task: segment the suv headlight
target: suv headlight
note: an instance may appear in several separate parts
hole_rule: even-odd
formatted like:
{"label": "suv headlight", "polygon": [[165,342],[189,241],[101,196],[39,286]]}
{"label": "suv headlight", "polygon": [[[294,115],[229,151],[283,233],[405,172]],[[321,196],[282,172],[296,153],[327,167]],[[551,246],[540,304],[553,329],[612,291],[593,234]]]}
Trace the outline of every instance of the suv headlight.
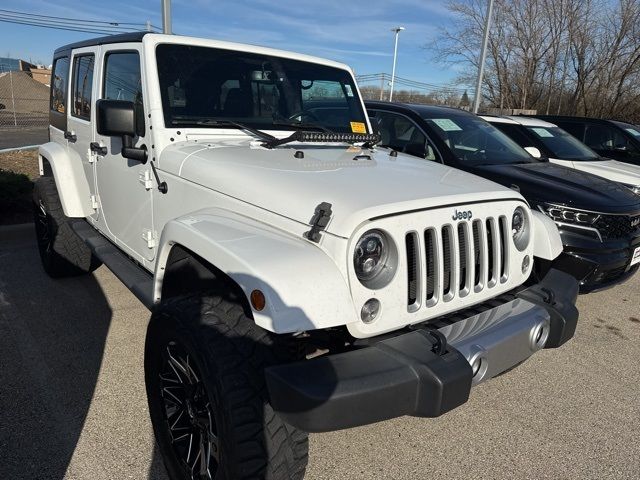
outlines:
{"label": "suv headlight", "polygon": [[394,243],[385,232],[378,230],[369,230],[363,234],[357,242],[355,247],[353,260],[356,275],[362,284],[366,287],[372,289],[379,289],[389,284],[393,277],[397,268],[398,260],[397,248]]}
{"label": "suv headlight", "polygon": [[586,226],[591,226],[600,218],[600,214],[593,212],[589,212],[572,209],[567,207],[552,205],[540,205],[538,208],[544,213],[553,219],[554,221],[562,223]]}
{"label": "suv headlight", "polygon": [[530,233],[530,224],[528,215],[522,207],[517,207],[514,211],[511,224],[513,243],[519,251],[525,250],[529,243]]}

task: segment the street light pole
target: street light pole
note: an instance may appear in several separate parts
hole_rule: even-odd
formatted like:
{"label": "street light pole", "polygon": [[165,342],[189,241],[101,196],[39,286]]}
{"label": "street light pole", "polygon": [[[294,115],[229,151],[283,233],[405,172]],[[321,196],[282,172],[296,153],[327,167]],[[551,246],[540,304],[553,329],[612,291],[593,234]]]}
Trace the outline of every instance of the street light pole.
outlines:
{"label": "street light pole", "polygon": [[484,66],[486,58],[487,49],[490,29],[493,6],[493,0],[489,0],[488,3],[487,13],[484,30],[484,35],[481,52],[476,88],[473,107],[473,113],[478,113],[480,103],[482,83],[484,74]]}
{"label": "street light pole", "polygon": [[405,29],[404,27],[401,26],[391,29],[391,31],[395,32],[395,41],[393,61],[392,74],[391,78],[390,87],[389,101],[392,101],[394,86],[397,55],[398,41],[399,33]]}
{"label": "street light pole", "polygon": [[161,0],[162,10],[163,34],[172,34],[171,15],[171,0]]}

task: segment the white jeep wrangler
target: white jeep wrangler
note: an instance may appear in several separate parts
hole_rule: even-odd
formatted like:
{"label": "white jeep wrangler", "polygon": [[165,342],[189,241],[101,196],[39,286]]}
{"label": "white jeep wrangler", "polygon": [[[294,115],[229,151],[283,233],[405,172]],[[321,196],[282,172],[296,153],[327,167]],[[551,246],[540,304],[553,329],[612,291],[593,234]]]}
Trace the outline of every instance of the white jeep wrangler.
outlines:
{"label": "white jeep wrangler", "polygon": [[543,278],[530,278],[534,257],[553,260],[563,248],[554,222],[531,210],[518,192],[454,169],[376,148],[377,135],[373,133],[351,70],[344,64],[272,49],[176,36],[140,33],[102,38],[65,46],[55,51],[51,92],[50,141],[39,148],[41,175],[34,192],[37,237],[44,269],[53,277],[89,273],[103,262],[152,312],[146,340],[145,372],[150,414],[161,454],[172,479],[302,479],[307,461],[307,434],[362,425],[404,415],[436,417],[466,402],[472,386],[515,367],[543,347],[557,347],[573,336],[577,320],[577,283],[572,277],[553,270]]}

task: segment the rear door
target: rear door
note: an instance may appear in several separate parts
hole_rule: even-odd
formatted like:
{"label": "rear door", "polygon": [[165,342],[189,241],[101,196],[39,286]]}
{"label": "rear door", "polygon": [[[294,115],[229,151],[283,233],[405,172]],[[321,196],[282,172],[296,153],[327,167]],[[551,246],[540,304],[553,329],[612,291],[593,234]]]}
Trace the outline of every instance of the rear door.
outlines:
{"label": "rear door", "polygon": [[69,154],[73,161],[81,163],[90,188],[91,203],[94,207],[94,214],[88,219],[95,224],[98,214],[95,192],[95,172],[96,152],[91,149],[95,139],[93,124],[95,124],[95,94],[97,82],[94,73],[96,59],[99,47],[96,46],[74,50],[71,57],[71,76],[67,123],[67,135]]}

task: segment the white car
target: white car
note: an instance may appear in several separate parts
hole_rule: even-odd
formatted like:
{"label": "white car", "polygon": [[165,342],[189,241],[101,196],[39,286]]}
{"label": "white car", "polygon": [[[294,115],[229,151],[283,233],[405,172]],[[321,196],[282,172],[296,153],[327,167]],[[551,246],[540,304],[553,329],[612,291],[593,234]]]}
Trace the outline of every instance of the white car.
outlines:
{"label": "white car", "polygon": [[631,189],[636,193],[640,194],[640,166],[601,157],[587,146],[570,134],[553,124],[539,119],[521,116],[487,116],[481,116],[507,135],[536,158],[546,157],[551,162],[594,174],[623,184]]}
{"label": "white car", "polygon": [[103,262],[152,311],[145,346],[145,375],[150,415],[161,454],[171,479],[302,479],[308,455],[307,432],[347,428],[405,415],[435,417],[466,403],[472,386],[515,367],[541,349],[560,346],[574,335],[577,319],[577,280],[553,268],[542,279],[532,274],[534,262],[557,259],[563,247],[553,220],[531,209],[518,192],[455,169],[377,148],[378,135],[373,134],[352,70],[342,63],[256,46],[177,36],[141,33],[107,37],[65,46],[55,50],[49,128],[51,141],[39,147],[41,174],[34,191],[37,240],[43,267],[53,277],[87,274]]}

